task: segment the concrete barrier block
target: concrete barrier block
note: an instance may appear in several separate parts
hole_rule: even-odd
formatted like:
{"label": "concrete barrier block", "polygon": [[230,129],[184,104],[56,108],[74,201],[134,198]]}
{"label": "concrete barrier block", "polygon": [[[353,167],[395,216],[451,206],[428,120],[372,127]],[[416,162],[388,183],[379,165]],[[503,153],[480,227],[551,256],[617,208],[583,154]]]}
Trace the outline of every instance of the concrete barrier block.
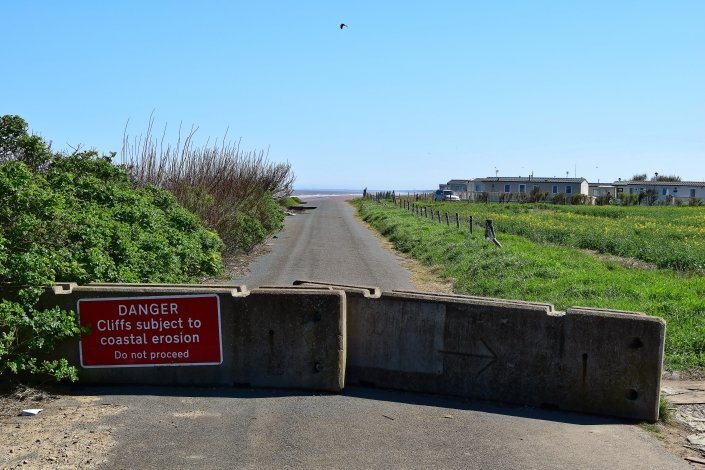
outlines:
{"label": "concrete barrier block", "polygon": [[567,310],[565,318],[565,342],[571,346],[566,349],[563,362],[564,374],[572,378],[573,387],[563,398],[564,406],[598,413],[606,407],[620,411],[620,416],[655,421],[658,415],[664,344],[665,340],[665,321],[659,318],[648,317],[639,313],[586,308],[572,308]]}
{"label": "concrete barrier block", "polygon": [[[105,384],[194,385],[219,385],[248,384],[253,386],[289,388],[337,392],[343,388],[345,369],[345,292],[338,290],[285,288],[249,291],[243,286],[139,285],[98,284],[83,286],[65,283],[46,290],[40,301],[40,308],[58,306],[64,309],[91,313],[91,328],[97,336],[83,338],[83,350],[77,340],[64,343],[56,353],[80,367],[81,382]],[[175,341],[178,335],[181,342],[189,335],[209,352],[217,341],[221,342],[220,355],[209,355],[205,362],[189,364],[196,352],[193,347],[197,342],[164,345],[166,340]],[[199,319],[203,309],[213,310],[217,304],[218,325],[188,327],[190,321]],[[123,337],[131,342],[138,340],[135,336],[144,336],[137,344],[120,345],[93,343],[87,354],[86,347],[90,340],[121,341]],[[160,348],[165,349],[158,365],[144,363],[143,351],[148,355]],[[151,327],[152,319],[159,329],[145,332],[141,328]],[[147,310],[150,305],[156,308],[154,312]],[[216,336],[212,330],[215,326],[219,330]],[[130,308],[136,309],[133,317]]]}
{"label": "concrete barrier block", "polygon": [[237,311],[242,313],[235,318],[235,375],[253,386],[290,387],[293,383],[297,384],[295,388],[321,390],[333,392],[340,392],[344,385],[346,353],[346,305],[344,292],[313,289],[300,289],[281,288],[277,289],[254,289],[247,298],[238,299],[235,303]]}
{"label": "concrete barrier block", "polygon": [[657,420],[666,323],[661,319],[633,313],[577,308],[555,313],[551,305],[454,295],[438,295],[403,292],[385,292],[377,299],[348,295],[348,359],[347,382],[405,390],[447,394],[526,405],[547,407],[652,421]]}
{"label": "concrete barrier block", "polygon": [[325,288],[343,290],[347,292],[362,295],[363,297],[374,298],[379,298],[382,292],[378,287],[370,286],[357,286],[345,284],[332,283],[328,283],[320,281],[306,280],[295,280],[293,283],[294,286],[303,287],[310,287]]}

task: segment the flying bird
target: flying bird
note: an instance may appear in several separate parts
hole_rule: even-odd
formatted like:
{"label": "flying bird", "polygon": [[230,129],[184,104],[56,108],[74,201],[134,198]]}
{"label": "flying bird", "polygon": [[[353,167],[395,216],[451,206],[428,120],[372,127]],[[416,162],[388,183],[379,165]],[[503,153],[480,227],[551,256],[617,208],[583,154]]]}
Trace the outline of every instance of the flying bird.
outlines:
{"label": "flying bird", "polygon": [[342,23],[341,22],[340,27],[341,30],[349,26],[345,25],[347,24]]}

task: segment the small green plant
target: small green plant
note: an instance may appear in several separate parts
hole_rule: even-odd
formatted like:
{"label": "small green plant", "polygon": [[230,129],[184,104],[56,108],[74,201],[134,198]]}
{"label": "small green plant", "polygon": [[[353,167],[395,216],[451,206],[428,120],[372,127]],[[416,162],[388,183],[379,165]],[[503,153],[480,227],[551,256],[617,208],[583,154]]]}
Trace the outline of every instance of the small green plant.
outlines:
{"label": "small green plant", "polygon": [[670,424],[673,420],[673,407],[668,401],[666,397],[662,395],[659,401],[659,422],[666,424]]}
{"label": "small green plant", "polygon": [[281,205],[286,208],[297,206],[301,204],[301,199],[295,196],[286,196],[278,200],[280,205]]}
{"label": "small green plant", "polygon": [[658,420],[654,423],[643,422],[639,425],[645,430],[657,436],[655,437],[661,438],[661,432],[664,425],[672,424],[674,419],[673,412],[673,408],[664,396],[662,395],[659,401],[659,415]]}

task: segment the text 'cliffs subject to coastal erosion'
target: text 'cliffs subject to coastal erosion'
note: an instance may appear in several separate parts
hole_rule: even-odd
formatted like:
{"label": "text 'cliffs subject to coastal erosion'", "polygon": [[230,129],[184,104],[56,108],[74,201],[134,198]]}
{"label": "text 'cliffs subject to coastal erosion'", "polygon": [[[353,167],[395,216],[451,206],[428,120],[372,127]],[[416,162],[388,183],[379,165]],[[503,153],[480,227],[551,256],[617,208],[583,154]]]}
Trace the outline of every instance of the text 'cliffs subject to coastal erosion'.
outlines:
{"label": "text 'cliffs subject to coastal erosion'", "polygon": [[81,327],[88,332],[82,335],[80,344],[81,366],[86,367],[125,367],[171,365],[209,365],[222,363],[222,354],[219,299],[217,295],[191,295],[164,297],[135,297],[100,299],[80,299],[77,308]]}

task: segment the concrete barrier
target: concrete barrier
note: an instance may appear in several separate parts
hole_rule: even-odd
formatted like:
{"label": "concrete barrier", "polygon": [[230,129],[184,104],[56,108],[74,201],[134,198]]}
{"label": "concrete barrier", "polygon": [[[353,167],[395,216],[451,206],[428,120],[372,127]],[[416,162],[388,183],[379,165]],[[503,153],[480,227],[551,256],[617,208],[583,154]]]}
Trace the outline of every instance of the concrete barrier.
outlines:
{"label": "concrete barrier", "polygon": [[[348,342],[346,383],[367,385],[404,390],[448,394],[490,400],[652,421],[657,420],[665,334],[665,321],[638,313],[579,308],[557,313],[550,304],[509,301],[457,295],[441,295],[413,292],[385,292],[376,298],[366,289],[330,285],[335,289],[346,289]],[[321,283],[300,282],[300,286],[321,287]]]}
{"label": "concrete barrier", "polygon": [[[285,288],[248,291],[244,286],[217,286],[125,284],[98,284],[83,286],[64,283],[47,290],[39,302],[42,307],[58,306],[67,310],[80,310],[83,317],[91,315],[90,325],[93,336],[83,336],[81,345],[76,341],[64,343],[57,353],[81,368],[80,375],[82,383],[173,385],[245,385],[338,392],[343,389],[345,368],[345,292],[340,290]],[[197,359],[200,349],[204,349],[203,359]],[[195,326],[204,314],[203,325]]]}
{"label": "concrete barrier", "polygon": [[657,420],[666,322],[639,313],[580,308],[557,312],[547,304],[417,292],[380,292],[378,288],[299,281],[292,287],[267,286],[249,291],[243,286],[212,286],[133,284],[57,285],[45,292],[39,306],[79,310],[85,326],[93,332],[80,342],[65,343],[58,353],[81,367],[80,377],[85,383],[179,385],[249,385],[340,392],[346,383],[459,396],[653,421]]}

